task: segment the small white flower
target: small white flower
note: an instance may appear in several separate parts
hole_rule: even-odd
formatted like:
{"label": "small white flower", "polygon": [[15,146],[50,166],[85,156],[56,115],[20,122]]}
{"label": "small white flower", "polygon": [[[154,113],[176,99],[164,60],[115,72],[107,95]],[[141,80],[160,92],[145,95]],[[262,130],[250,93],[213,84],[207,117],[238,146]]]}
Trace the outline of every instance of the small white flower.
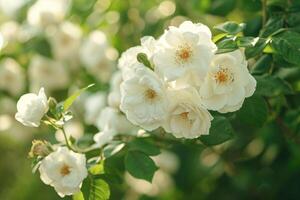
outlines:
{"label": "small white flower", "polygon": [[101,147],[106,144],[112,141],[114,136],[118,134],[117,133],[114,129],[106,129],[94,135],[95,146],[97,147]]}
{"label": "small white flower", "polygon": [[49,25],[56,24],[57,24],[63,20],[70,6],[71,1],[69,0],[38,0],[29,8],[27,16],[27,19],[30,25],[36,26],[39,27],[45,27]]}
{"label": "small white flower", "polygon": [[50,185],[54,188],[60,197],[64,197],[66,195],[71,195],[79,192],[83,181],[87,177],[86,160],[85,155],[73,152],[69,150],[65,147],[60,147],[54,152],[53,152],[43,159],[39,168],[40,176],[41,179],[45,184]]}
{"label": "small white flower", "polygon": [[2,89],[8,91],[11,95],[16,95],[20,94],[23,90],[25,85],[25,75],[23,70],[19,64],[14,60],[10,58],[4,58],[0,63],[0,89]]}
{"label": "small white flower", "polygon": [[177,28],[172,26],[167,30],[165,32],[158,41],[159,49],[154,55],[153,60],[155,66],[155,70],[164,78],[168,81],[172,81],[184,76],[187,72],[191,71],[198,75],[199,79],[204,78],[209,66],[209,64],[216,48],[215,44],[211,41],[211,34],[209,30],[205,25],[201,24],[193,24],[192,22],[186,21]]}
{"label": "small white flower", "polygon": [[131,134],[135,130],[135,126],[131,124],[123,114],[117,109],[111,107],[107,107],[103,109],[97,121],[97,126],[99,130],[104,130],[108,129],[111,130],[115,130],[116,133],[121,134]]}
{"label": "small white flower", "polygon": [[49,90],[63,89],[64,88],[69,84],[70,80],[70,78],[67,70],[65,66],[60,62],[49,59],[45,57],[39,56],[38,57],[37,55],[32,58],[28,69],[31,91],[36,91],[36,89],[41,87],[42,86]]}
{"label": "small white flower", "polygon": [[17,103],[17,112],[15,116],[16,120],[22,123],[23,125],[31,127],[38,127],[42,118],[44,115],[48,110],[48,105],[47,98],[44,91],[44,88],[41,88],[38,94],[30,93],[24,95],[20,97],[19,101]]}
{"label": "small white flower", "polygon": [[88,96],[85,100],[84,104],[85,112],[84,116],[85,120],[86,123],[91,124],[96,124],[98,116],[99,116],[102,110],[106,105],[106,95],[102,92],[98,92]]}
{"label": "small white flower", "polygon": [[165,87],[163,83],[155,73],[147,68],[141,64],[143,67],[138,68],[130,79],[124,81],[121,85],[121,103],[120,108],[126,115],[128,120],[134,124],[140,126],[145,129],[149,131],[153,130],[161,126],[162,122],[165,118],[167,114],[168,106],[168,101],[166,97],[166,91]]}
{"label": "small white flower", "polygon": [[218,111],[222,113],[231,112],[238,110],[242,105],[245,98],[250,96],[254,93],[256,85],[256,80],[252,77],[247,68],[247,63],[244,55],[240,50],[236,50],[236,51],[228,53],[216,55],[213,60],[211,66],[203,84],[200,89],[200,95],[203,103],[207,109],[212,110]]}
{"label": "small white flower", "polygon": [[163,127],[166,131],[171,133],[177,138],[190,138],[188,139],[196,138],[200,136],[209,134],[209,130],[211,125],[211,120],[213,119],[209,112],[200,104],[200,99],[199,95],[196,90],[197,89],[191,88],[183,88],[185,89],[175,90],[169,91],[170,99],[172,99],[169,114],[165,123]]}

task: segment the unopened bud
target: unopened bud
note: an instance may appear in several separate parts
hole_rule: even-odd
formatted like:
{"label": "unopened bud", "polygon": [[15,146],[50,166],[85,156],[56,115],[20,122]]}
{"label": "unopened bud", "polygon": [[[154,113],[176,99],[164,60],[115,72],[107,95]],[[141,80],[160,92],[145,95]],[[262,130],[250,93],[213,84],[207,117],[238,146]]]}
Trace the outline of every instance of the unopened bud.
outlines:
{"label": "unopened bud", "polygon": [[37,156],[41,156],[44,157],[51,153],[52,149],[50,143],[46,141],[37,140],[33,140],[32,143],[31,149],[29,153],[29,157],[33,158],[33,157]]}

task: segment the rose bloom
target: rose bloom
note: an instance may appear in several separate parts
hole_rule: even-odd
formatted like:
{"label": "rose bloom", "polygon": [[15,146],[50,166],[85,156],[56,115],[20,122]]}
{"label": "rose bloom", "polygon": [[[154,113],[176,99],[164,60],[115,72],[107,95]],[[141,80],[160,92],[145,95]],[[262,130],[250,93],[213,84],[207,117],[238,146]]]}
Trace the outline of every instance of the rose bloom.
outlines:
{"label": "rose bloom", "polygon": [[48,25],[57,24],[63,20],[70,6],[71,2],[70,0],[37,0],[29,9],[27,15],[27,19],[30,25],[31,25],[42,28],[48,26]]}
{"label": "rose bloom", "polygon": [[201,104],[201,100],[199,95],[196,89],[189,87],[191,88],[186,88],[178,90],[172,90],[168,92],[169,98],[172,99],[169,112],[168,111],[168,116],[165,122],[163,127],[166,131],[171,133],[177,138],[186,138],[191,139],[196,138],[202,135],[208,135],[211,124],[211,120],[214,118],[210,114]]}
{"label": "rose bloom", "polygon": [[24,89],[25,83],[25,76],[24,71],[18,63],[14,60],[10,58],[4,58],[0,63],[0,89],[2,89],[7,91],[11,94],[13,95],[17,95],[21,93]]}
{"label": "rose bloom", "polygon": [[159,50],[155,53],[153,57],[153,61],[155,65],[155,71],[168,81],[173,81],[177,79],[186,75],[186,73],[191,72],[199,77],[197,79],[203,79],[207,73],[209,64],[214,53],[216,49],[215,45],[211,39],[211,33],[208,27],[204,25],[199,23],[195,24],[189,21],[184,21],[179,27],[175,27],[171,26],[165,32],[159,39],[157,44]]}
{"label": "rose bloom", "polygon": [[63,89],[67,87],[70,81],[70,77],[65,65],[58,61],[52,60],[45,57],[36,55],[31,60],[28,71],[29,74],[30,86],[31,91],[36,91],[37,88],[44,87],[48,90],[50,90]]}
{"label": "rose bloom", "polygon": [[218,111],[222,113],[231,112],[235,111],[241,108],[243,102],[246,97],[250,97],[254,92],[256,87],[256,81],[253,77],[249,72],[247,68],[247,62],[244,55],[241,50],[237,50],[229,53],[215,55],[208,73],[203,84],[200,89],[201,100],[207,109],[212,110]]}
{"label": "rose bloom", "polygon": [[17,112],[15,116],[16,120],[22,123],[23,125],[31,127],[38,127],[42,118],[44,115],[48,110],[48,105],[47,98],[44,91],[44,88],[41,88],[38,94],[39,95],[32,93],[24,94],[24,95],[20,97],[19,101],[17,103]]}
{"label": "rose bloom", "polygon": [[73,152],[69,150],[65,147],[59,147],[56,151],[51,153],[46,157],[42,161],[39,168],[40,176],[41,179],[45,184],[50,185],[54,188],[60,197],[64,197],[66,195],[72,195],[80,191],[81,185],[82,185],[82,181],[86,178],[88,174],[86,166],[86,160],[85,155]]}
{"label": "rose bloom", "polygon": [[128,121],[124,114],[121,113],[118,109],[110,107],[105,107],[101,112],[98,119],[97,118],[97,123],[96,125],[99,130],[113,129],[114,130],[119,134],[135,134],[133,133],[134,131],[136,132],[135,126]]}
{"label": "rose bloom", "polygon": [[121,85],[121,101],[120,108],[126,115],[128,120],[132,123],[140,126],[145,129],[149,131],[153,130],[161,126],[163,120],[166,118],[168,106],[168,101],[166,97],[166,89],[163,82],[159,78],[155,73],[147,68],[141,64],[143,66],[137,68],[135,72],[130,79],[125,80]]}
{"label": "rose bloom", "polygon": [[127,50],[123,52],[118,62],[118,66],[121,71],[122,71],[122,77],[125,81],[126,80],[131,77],[135,70],[141,66],[137,60],[137,57],[138,53],[145,53],[150,61],[152,61],[153,54],[156,52],[157,48],[156,41],[153,37],[149,36],[144,36],[146,37],[141,38],[141,45],[139,46],[132,47]]}

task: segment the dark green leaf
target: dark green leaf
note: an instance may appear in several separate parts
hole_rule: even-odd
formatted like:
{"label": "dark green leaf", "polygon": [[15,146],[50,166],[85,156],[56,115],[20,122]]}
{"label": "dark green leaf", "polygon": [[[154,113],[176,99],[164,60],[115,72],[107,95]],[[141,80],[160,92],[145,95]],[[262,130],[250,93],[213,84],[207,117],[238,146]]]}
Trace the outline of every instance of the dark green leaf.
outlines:
{"label": "dark green leaf", "polygon": [[269,40],[261,38],[256,38],[256,41],[253,42],[254,46],[246,48],[245,53],[245,54],[247,58],[248,59],[254,57],[259,54],[263,52],[263,50],[269,42]]}
{"label": "dark green leaf", "polygon": [[231,125],[229,121],[226,117],[221,116],[217,116],[213,119],[209,133],[209,135],[204,135],[200,137],[200,140],[205,144],[211,146],[211,145],[215,145],[223,143],[228,140],[233,138],[233,130]]}
{"label": "dark green leaf", "polygon": [[236,2],[235,0],[212,0],[211,2],[210,13],[216,15],[225,16],[235,8]]}
{"label": "dark green leaf", "polygon": [[106,146],[103,150],[103,154],[105,158],[108,158],[114,155],[120,151],[122,150],[125,145],[124,143],[120,142],[114,142],[116,143],[112,143]]}
{"label": "dark green leaf", "polygon": [[143,152],[148,155],[150,156],[154,156],[160,154],[160,151],[158,147],[154,145],[145,138],[137,138],[128,144],[130,150],[135,150]]}
{"label": "dark green leaf", "polygon": [[213,28],[215,29],[223,32],[226,33],[233,35],[238,34],[236,33],[242,32],[245,27],[245,24],[243,23],[237,24],[239,23],[233,22],[228,21],[228,22],[223,23],[216,26]]}
{"label": "dark green leaf", "polygon": [[269,97],[276,96],[282,94],[292,94],[293,92],[293,90],[289,84],[285,81],[275,76],[266,75],[262,76],[255,76],[255,78],[257,81],[257,85],[255,93],[256,94]]}
{"label": "dark green leaf", "polygon": [[231,37],[223,39],[217,43],[217,45],[218,49],[216,53],[219,54],[233,51],[237,49],[238,49],[237,43],[236,42],[233,37]]}
{"label": "dark green leaf", "polygon": [[275,51],[277,53],[283,57],[287,62],[294,64],[299,65],[300,61],[300,34],[295,32],[288,31],[273,38],[271,45]]}
{"label": "dark green leaf", "polygon": [[242,122],[249,125],[260,127],[264,124],[267,119],[268,114],[268,110],[267,105],[263,97],[254,95],[254,96],[245,99],[245,100],[242,107],[238,112],[237,110],[237,119]]}
{"label": "dark green leaf", "polygon": [[152,182],[152,179],[156,170],[158,169],[153,160],[148,156],[144,153],[139,151],[129,151],[126,156],[125,159],[125,166],[127,171],[134,177],[139,179],[143,179],[149,182]]}
{"label": "dark green leaf", "polygon": [[267,37],[269,36],[280,29],[283,28],[284,18],[284,16],[280,15],[277,15],[273,16],[268,20],[266,24],[261,31],[260,36],[263,37]]}
{"label": "dark green leaf", "polygon": [[273,55],[267,54],[265,55],[264,55],[257,60],[252,69],[252,74],[260,74],[268,72],[271,66],[272,62],[272,56]]}

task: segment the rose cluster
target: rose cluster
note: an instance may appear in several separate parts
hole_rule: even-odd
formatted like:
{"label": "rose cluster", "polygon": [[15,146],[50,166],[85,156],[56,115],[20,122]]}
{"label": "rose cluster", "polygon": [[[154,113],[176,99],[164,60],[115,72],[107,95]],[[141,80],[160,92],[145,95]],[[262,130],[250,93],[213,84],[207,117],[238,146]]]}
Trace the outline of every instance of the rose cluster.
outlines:
{"label": "rose cluster", "polygon": [[208,110],[217,111],[221,113],[233,112],[241,108],[243,101],[254,93],[256,85],[256,81],[247,69],[247,62],[244,54],[241,49],[232,52],[220,54],[216,54],[217,47],[212,40],[212,35],[210,29],[205,25],[198,23],[196,24],[189,21],[185,21],[178,27],[170,26],[159,39],[148,36],[142,38],[140,46],[133,47],[124,52],[119,60],[118,66],[122,73],[123,81],[120,86],[121,93],[120,108],[126,115],[129,121],[149,131],[162,127],[167,132],[171,133],[178,138],[196,138],[200,136],[209,134],[209,131],[213,118]]}

